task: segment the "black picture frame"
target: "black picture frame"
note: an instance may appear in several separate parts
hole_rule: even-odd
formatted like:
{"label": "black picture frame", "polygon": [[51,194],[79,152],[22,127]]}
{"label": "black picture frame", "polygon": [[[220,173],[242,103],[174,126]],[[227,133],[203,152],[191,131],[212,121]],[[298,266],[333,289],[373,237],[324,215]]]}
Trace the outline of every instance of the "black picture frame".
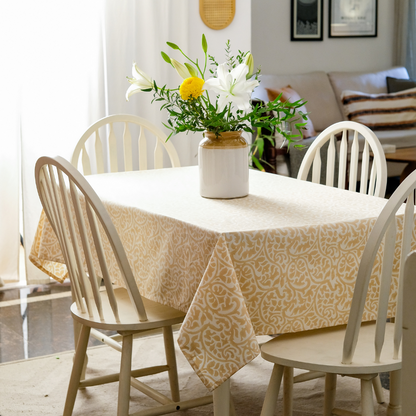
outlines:
{"label": "black picture frame", "polygon": [[323,41],[323,0],[291,0],[291,41]]}
{"label": "black picture frame", "polygon": [[328,37],[331,38],[377,37],[378,4],[378,0],[329,0],[328,15]]}

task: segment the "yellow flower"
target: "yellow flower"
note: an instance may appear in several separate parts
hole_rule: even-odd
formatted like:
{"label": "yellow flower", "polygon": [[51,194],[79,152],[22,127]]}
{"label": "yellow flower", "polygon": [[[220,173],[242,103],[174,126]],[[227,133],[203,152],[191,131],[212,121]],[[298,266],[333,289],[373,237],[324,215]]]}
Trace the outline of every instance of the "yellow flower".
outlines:
{"label": "yellow flower", "polygon": [[182,99],[185,100],[190,100],[195,99],[202,95],[204,91],[202,88],[204,84],[205,81],[203,79],[196,77],[192,77],[185,79],[182,83],[180,87],[180,94]]}

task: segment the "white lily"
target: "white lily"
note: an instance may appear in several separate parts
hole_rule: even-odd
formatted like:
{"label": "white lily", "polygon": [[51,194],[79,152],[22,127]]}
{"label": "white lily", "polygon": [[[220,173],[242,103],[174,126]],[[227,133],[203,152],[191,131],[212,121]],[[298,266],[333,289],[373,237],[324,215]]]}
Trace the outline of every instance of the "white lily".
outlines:
{"label": "white lily", "polygon": [[217,73],[217,78],[212,78],[206,81],[203,87],[203,89],[214,91],[215,93],[219,94],[218,104],[220,113],[229,103],[233,104],[240,110],[250,110],[250,100],[252,91],[260,83],[256,80],[246,80],[246,75],[248,74],[249,68],[246,64],[240,64],[229,72],[225,63],[218,66]]}
{"label": "white lily", "polygon": [[137,67],[136,63],[133,63],[132,72],[133,78],[128,78],[128,80],[132,85],[128,89],[126,93],[126,98],[128,102],[130,96],[143,90],[148,89],[153,89],[153,80],[144,72]]}

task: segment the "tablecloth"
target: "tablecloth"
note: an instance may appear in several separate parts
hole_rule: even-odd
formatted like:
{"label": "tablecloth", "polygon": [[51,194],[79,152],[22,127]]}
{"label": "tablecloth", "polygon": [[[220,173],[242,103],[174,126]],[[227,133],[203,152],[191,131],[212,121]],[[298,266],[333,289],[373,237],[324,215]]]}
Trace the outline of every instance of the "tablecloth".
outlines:
{"label": "tablecloth", "polygon": [[[357,269],[367,239],[377,217],[386,203],[384,199],[252,170],[250,174],[250,194],[245,198],[229,200],[206,199],[199,196],[197,167],[96,175],[86,177],[104,203],[120,235],[142,295],[151,299],[187,312],[178,340],[181,349],[205,385],[213,390],[260,353],[256,335],[276,334],[344,324],[347,320]],[[57,241],[47,220],[42,215],[29,258],[34,264],[60,282],[66,277],[66,271]],[[377,257],[363,319],[374,320],[381,258],[381,252]],[[401,221],[398,217],[398,245],[401,238],[400,227]],[[122,284],[120,276],[114,275],[115,284]],[[397,263],[392,280],[397,281]],[[391,305],[390,314],[395,315]]]}

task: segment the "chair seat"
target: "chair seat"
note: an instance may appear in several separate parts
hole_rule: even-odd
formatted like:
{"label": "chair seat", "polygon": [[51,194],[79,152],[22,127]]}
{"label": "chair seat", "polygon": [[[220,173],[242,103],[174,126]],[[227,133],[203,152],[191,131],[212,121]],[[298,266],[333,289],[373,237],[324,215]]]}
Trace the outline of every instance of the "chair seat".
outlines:
{"label": "chair seat", "polygon": [[139,321],[138,315],[133,308],[129,298],[128,291],[124,288],[116,288],[114,291],[118,305],[120,322],[116,321],[112,312],[106,291],[100,292],[102,302],[104,321],[101,321],[97,310],[94,304],[94,316],[91,318],[87,312],[81,312],[77,307],[76,303],[71,304],[71,313],[74,319],[87,326],[99,329],[112,330],[120,332],[123,331],[138,331],[174,325],[182,322],[185,316],[185,313],[174,308],[160,304],[144,297],[142,298],[147,314],[148,320],[143,322]]}
{"label": "chair seat", "polygon": [[380,363],[374,363],[374,342],[375,324],[371,322],[362,324],[354,358],[352,364],[341,364],[341,353],[344,340],[346,325],[321,329],[281,335],[268,342],[261,347],[261,355],[266,360],[280,365],[314,371],[349,375],[368,374],[392,371],[401,369],[401,359],[393,360],[393,342],[394,324],[387,323],[385,341]]}

